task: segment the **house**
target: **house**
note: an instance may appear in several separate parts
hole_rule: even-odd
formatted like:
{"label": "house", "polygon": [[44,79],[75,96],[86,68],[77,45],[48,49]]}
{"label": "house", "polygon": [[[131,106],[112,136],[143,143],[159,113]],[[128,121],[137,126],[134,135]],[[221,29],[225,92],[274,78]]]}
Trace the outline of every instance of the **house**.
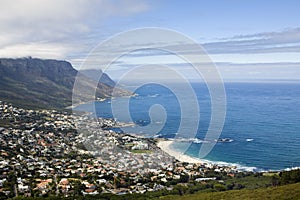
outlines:
{"label": "house", "polygon": [[23,185],[23,183],[19,184],[18,185],[18,190],[20,193],[24,193],[29,191],[29,186],[27,185]]}
{"label": "house", "polygon": [[216,180],[216,177],[211,177],[213,178],[199,178],[195,179],[196,182],[207,181],[212,180]]}

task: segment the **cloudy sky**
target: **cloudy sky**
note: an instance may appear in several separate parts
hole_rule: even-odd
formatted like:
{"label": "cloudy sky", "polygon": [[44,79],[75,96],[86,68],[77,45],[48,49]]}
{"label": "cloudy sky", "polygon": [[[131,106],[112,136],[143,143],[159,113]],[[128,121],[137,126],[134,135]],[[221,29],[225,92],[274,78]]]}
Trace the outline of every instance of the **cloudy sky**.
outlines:
{"label": "cloudy sky", "polygon": [[[298,0],[274,1],[262,1],[254,0],[250,1],[228,0],[179,1],[163,0],[92,0],[88,1],[80,0],[1,0],[0,15],[0,57],[20,57],[29,56],[43,58],[63,59],[71,62],[75,68],[79,68],[83,61],[98,44],[116,34],[133,29],[147,27],[154,27],[171,29],[183,34],[202,45],[218,68],[225,80],[300,80],[300,14],[299,10],[300,4]],[[113,78],[117,78],[120,74],[122,68],[127,69],[133,66],[150,63],[172,64],[184,71],[185,65],[171,56],[162,52],[143,52],[119,61],[116,68],[110,72]],[[193,44],[181,44],[189,47],[192,54]]]}

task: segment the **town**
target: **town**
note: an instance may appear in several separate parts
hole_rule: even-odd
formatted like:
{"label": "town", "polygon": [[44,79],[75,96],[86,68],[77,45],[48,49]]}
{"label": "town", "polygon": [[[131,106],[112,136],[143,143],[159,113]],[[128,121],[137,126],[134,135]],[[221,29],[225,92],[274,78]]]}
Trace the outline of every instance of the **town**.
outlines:
{"label": "town", "polygon": [[30,197],[42,197],[51,196],[68,197],[76,195],[121,194],[143,193],[164,190],[171,191],[180,184],[184,185],[192,181],[200,184],[212,180],[222,183],[218,174],[231,177],[238,173],[234,167],[219,166],[208,163],[188,163],[180,162],[160,149],[156,144],[157,139],[140,137],[128,134],[118,134],[108,128],[111,127],[126,126],[126,124],[117,122],[111,119],[94,118],[87,114],[81,115],[72,114],[68,111],[44,110],[30,110],[16,107],[1,101],[0,106],[0,195],[6,198],[19,196]]}

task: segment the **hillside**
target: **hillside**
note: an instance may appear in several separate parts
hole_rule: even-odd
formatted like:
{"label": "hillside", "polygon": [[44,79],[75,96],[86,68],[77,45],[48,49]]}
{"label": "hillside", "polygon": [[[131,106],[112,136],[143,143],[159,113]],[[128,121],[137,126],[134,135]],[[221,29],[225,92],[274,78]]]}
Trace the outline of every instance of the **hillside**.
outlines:
{"label": "hillside", "polygon": [[[22,58],[18,59],[0,59],[0,100],[13,103],[13,104],[25,107],[44,108],[52,108],[61,109],[71,105],[72,101],[72,95],[73,85],[78,71],[72,67],[72,66],[69,62],[56,60],[45,60],[33,58]],[[96,98],[110,97],[113,91],[113,87],[99,81],[96,91]],[[81,74],[80,85],[88,91],[93,90],[93,85],[97,85],[94,80]],[[77,103],[87,100],[93,98],[84,94],[80,94],[77,99]],[[116,89],[117,96],[130,95],[130,92],[120,89]],[[111,79],[105,74],[102,79],[102,81],[112,83]]]}
{"label": "hillside", "polygon": [[[80,70],[80,74],[81,73],[86,76],[92,80],[98,81],[112,87],[113,87],[117,84],[105,73],[102,73],[102,70],[100,69],[86,69],[84,70]],[[98,75],[101,74],[103,75],[100,78],[100,80],[97,79],[99,78]]]}
{"label": "hillside", "polygon": [[244,199],[242,200],[251,199],[272,199],[276,200],[285,199],[296,200],[300,199],[300,183],[296,183],[298,184],[293,184],[276,187],[270,187],[261,189],[251,190],[234,190],[222,192],[205,192],[191,195],[181,196],[169,196],[160,198],[160,199],[169,200],[196,200],[200,199],[209,200],[220,199],[227,200],[237,200]]}

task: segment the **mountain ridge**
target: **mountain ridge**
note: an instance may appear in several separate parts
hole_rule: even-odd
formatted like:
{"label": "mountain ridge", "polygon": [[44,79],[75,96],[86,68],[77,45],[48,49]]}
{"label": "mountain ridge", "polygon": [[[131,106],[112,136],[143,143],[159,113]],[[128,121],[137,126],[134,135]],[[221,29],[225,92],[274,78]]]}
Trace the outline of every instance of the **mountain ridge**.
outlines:
{"label": "mountain ridge", "polygon": [[[72,92],[74,83],[77,75],[80,76],[80,85],[88,90],[95,90],[95,95],[94,99],[111,97],[114,89],[115,96],[127,96],[131,94],[130,92],[122,89],[116,88],[101,82],[96,82],[83,74],[78,74],[78,72],[69,62],[60,60],[32,58],[0,58],[0,100],[12,103],[16,105],[35,108],[47,108],[62,109],[72,105]],[[73,99],[73,103],[80,103],[93,98],[92,96],[86,96],[86,94],[78,95],[78,99]],[[109,76],[105,75],[104,79]],[[111,82],[111,78],[107,81]],[[96,84],[97,88],[93,88]]]}
{"label": "mountain ridge", "polygon": [[[92,80],[97,81],[98,81],[112,87],[115,87],[116,85],[116,83],[105,73],[100,69],[85,69],[78,71]],[[101,77],[100,78],[98,77],[101,73]]]}

